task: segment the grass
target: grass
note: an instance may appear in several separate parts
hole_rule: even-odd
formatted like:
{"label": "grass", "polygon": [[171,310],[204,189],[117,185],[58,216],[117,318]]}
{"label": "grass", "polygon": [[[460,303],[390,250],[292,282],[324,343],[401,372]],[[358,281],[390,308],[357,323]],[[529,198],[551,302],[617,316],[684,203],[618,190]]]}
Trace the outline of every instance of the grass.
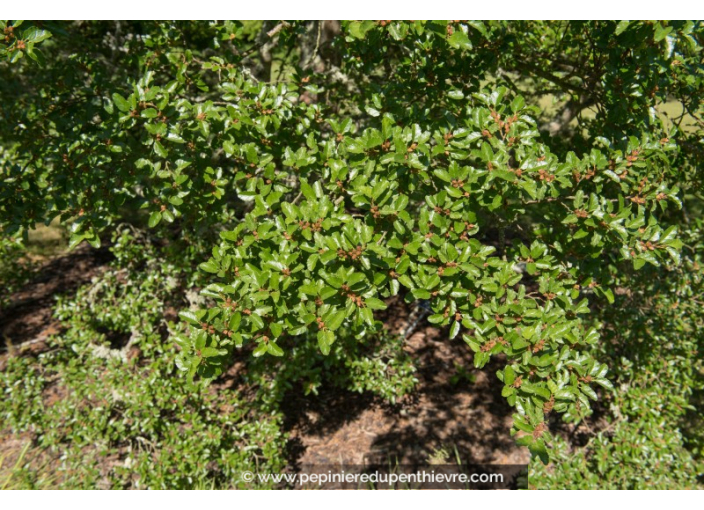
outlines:
{"label": "grass", "polygon": [[67,250],[68,244],[68,238],[65,227],[61,225],[57,217],[47,226],[40,223],[35,229],[28,231],[28,239],[26,243],[27,255],[34,260],[44,260],[62,254]]}
{"label": "grass", "polygon": [[694,133],[698,128],[696,121],[688,112],[683,115],[684,109],[680,101],[668,101],[657,106],[656,108],[660,117],[665,122],[666,129],[670,129],[675,121],[682,115],[682,118],[680,125],[680,129],[686,133]]}
{"label": "grass", "polygon": [[49,466],[49,462],[42,449],[34,447],[31,440],[27,440],[14,461],[10,461],[12,454],[5,452],[0,457],[0,490],[51,489],[59,484],[56,472]]}
{"label": "grass", "polygon": [[11,468],[7,469],[5,467],[6,460],[8,456],[7,454],[0,455],[0,490],[14,489],[16,487],[15,482],[19,470],[23,460],[28,450],[31,445],[31,441],[28,441],[23,448],[15,462]]}
{"label": "grass", "polygon": [[[683,115],[683,107],[680,101],[675,100],[671,100],[664,103],[660,103],[656,107],[657,114],[663,122],[666,130],[669,130],[673,125],[675,121],[682,117],[679,127],[686,133],[691,133],[697,130],[696,120],[688,112]],[[551,94],[541,96],[537,104],[541,109],[544,117],[547,119],[554,117],[567,102],[561,101],[555,96]],[[596,118],[597,112],[594,107],[584,108],[580,115],[585,119],[590,120]],[[578,126],[578,118],[576,117],[570,122],[570,127],[574,128]]]}

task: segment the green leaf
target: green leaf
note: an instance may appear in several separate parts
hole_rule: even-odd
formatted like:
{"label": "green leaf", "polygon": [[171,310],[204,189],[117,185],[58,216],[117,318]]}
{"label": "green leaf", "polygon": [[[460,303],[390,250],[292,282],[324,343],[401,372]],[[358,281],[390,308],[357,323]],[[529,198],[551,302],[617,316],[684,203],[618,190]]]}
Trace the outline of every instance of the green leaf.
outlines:
{"label": "green leaf", "polygon": [[254,349],[253,353],[253,357],[259,357],[263,355],[268,352],[269,352],[267,343],[262,342]]}
{"label": "green leaf", "polygon": [[181,319],[193,325],[199,325],[200,323],[199,319],[197,317],[194,312],[186,310],[185,311],[181,311],[177,314]]}
{"label": "green leaf", "polygon": [[264,329],[265,325],[263,320],[261,316],[259,314],[255,313],[250,313],[249,318],[250,322],[254,325],[254,330],[259,330]]}
{"label": "green leaf", "polygon": [[284,352],[276,343],[272,342],[268,342],[267,347],[267,352],[272,355],[278,357],[284,356]]}
{"label": "green leaf", "polygon": [[454,339],[456,337],[460,330],[460,323],[456,321],[453,321],[451,327],[450,326],[449,337],[450,339]]}
{"label": "green leaf", "polygon": [[[432,297],[431,296],[430,292],[424,289],[415,289],[413,290],[412,291],[412,295],[417,299],[429,299]],[[400,282],[401,278],[399,278]]]}
{"label": "green leaf", "polygon": [[117,93],[114,93],[112,96],[113,102],[118,109],[122,112],[127,112],[131,110],[131,105],[124,97]]}
{"label": "green leaf", "polygon": [[69,243],[68,247],[69,251],[72,250],[86,238],[85,234],[80,233],[76,232],[78,233],[75,233],[70,236]]}
{"label": "green leaf", "polygon": [[532,455],[537,456],[544,465],[549,464],[549,457],[547,449],[543,439],[539,439],[534,441],[532,445],[529,446],[529,449]]}
{"label": "green leaf", "polygon": [[199,266],[200,269],[206,272],[211,273],[217,273],[219,270],[219,266],[213,261],[206,261],[208,262],[201,263]]}
{"label": "green leaf", "polygon": [[365,301],[366,306],[373,310],[383,310],[387,308],[387,306],[384,302],[379,299],[375,298],[366,298]]}
{"label": "green leaf", "polygon": [[222,349],[208,348],[204,348],[201,352],[201,356],[205,358],[212,357],[221,356],[227,354],[227,351]]}
{"label": "green leaf", "polygon": [[615,33],[617,36],[624,32],[628,27],[630,25],[630,21],[628,20],[624,20],[619,22],[616,28]]}
{"label": "green leaf", "polygon": [[324,330],[320,330],[317,335],[318,343],[320,350],[323,355],[327,356],[330,352],[331,347],[335,339],[334,333],[330,331]]}
{"label": "green leaf", "polygon": [[238,330],[241,322],[241,315],[239,312],[235,312],[230,319],[229,323],[229,327],[230,331],[234,332]]}
{"label": "green leaf", "polygon": [[510,366],[507,366],[504,370],[504,384],[509,386],[514,384],[516,378],[514,369]]}
{"label": "green leaf", "polygon": [[159,141],[155,141],[154,144],[154,150],[156,154],[162,158],[167,158],[168,156],[168,152],[164,147]]}
{"label": "green leaf", "polygon": [[672,32],[673,28],[672,26],[663,26],[659,23],[657,23],[655,32],[654,37],[654,42],[660,42]]}
{"label": "green leaf", "polygon": [[464,49],[468,50],[472,48],[472,45],[467,35],[462,31],[456,28],[454,32],[450,37],[447,42],[454,48],[460,49]]}
{"label": "green leaf", "polygon": [[403,275],[398,277],[398,282],[408,289],[412,289],[414,286],[412,281],[410,277],[406,275]]}
{"label": "green leaf", "polygon": [[428,317],[428,321],[432,324],[440,324],[445,321],[445,316],[442,314],[433,314]]}
{"label": "green leaf", "polygon": [[30,42],[36,44],[45,40],[51,37],[52,35],[49,31],[36,27],[32,27],[27,29],[23,32],[22,37],[26,42]]}
{"label": "green leaf", "polygon": [[148,227],[152,228],[156,227],[160,222],[162,219],[162,213],[158,211],[155,211],[150,214],[148,222]]}
{"label": "green leaf", "polygon": [[332,314],[332,315],[325,323],[326,327],[332,331],[337,330],[343,323],[346,317],[346,312],[343,310],[337,312]]}

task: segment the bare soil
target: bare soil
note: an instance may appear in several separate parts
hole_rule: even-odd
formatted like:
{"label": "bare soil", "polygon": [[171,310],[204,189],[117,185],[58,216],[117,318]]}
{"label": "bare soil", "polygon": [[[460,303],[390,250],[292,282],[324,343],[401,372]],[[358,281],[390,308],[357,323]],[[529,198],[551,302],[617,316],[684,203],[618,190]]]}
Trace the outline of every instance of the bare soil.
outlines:
{"label": "bare soil", "polygon": [[41,341],[58,330],[58,323],[52,316],[52,308],[58,295],[71,295],[80,287],[102,272],[111,258],[110,252],[105,248],[96,250],[86,244],[70,253],[51,258],[35,271],[35,275],[25,287],[10,296],[9,305],[0,309],[0,333],[3,341],[0,347],[0,353],[9,349],[18,348],[24,345],[35,351],[42,349]]}
{"label": "bare soil", "polygon": [[[315,399],[293,395],[284,403],[291,440],[292,461],[299,465],[380,464],[392,462],[421,465],[444,459],[447,464],[454,464],[458,455],[464,463],[487,464],[526,464],[530,456],[527,449],[516,446],[515,441],[509,434],[512,409],[501,396],[501,385],[496,383],[495,371],[500,367],[500,363],[477,370],[473,369],[471,351],[461,339],[448,340],[447,332],[422,322],[419,328],[406,339],[405,350],[418,360],[418,385],[414,394],[393,406],[369,395],[337,390],[324,391]],[[385,323],[396,334],[406,328],[409,312],[401,301],[391,303]]]}

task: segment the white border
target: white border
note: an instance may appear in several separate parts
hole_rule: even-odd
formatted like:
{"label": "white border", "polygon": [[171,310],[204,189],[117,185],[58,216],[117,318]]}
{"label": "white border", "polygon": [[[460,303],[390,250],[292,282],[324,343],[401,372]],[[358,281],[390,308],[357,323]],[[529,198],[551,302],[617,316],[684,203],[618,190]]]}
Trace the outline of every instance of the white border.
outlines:
{"label": "white border", "polygon": [[265,2],[209,1],[186,2],[175,0],[123,0],[116,2],[89,2],[85,0],[35,0],[28,2],[15,2],[4,0],[0,9],[4,16],[20,19],[161,19],[262,19],[274,14],[281,19],[365,19],[388,18],[419,19],[461,18],[486,19],[624,19],[636,15],[643,19],[704,19],[704,4],[700,2],[666,2],[650,0],[592,0],[588,2],[567,2],[554,0],[522,1],[517,0],[487,1],[446,0],[442,2],[417,1],[398,3],[363,0],[328,2],[270,0]]}
{"label": "white border", "polygon": [[514,505],[522,510],[543,510],[560,506],[574,510],[591,510],[605,508],[620,508],[645,504],[650,508],[664,508],[702,502],[696,491],[632,491],[626,494],[622,491],[585,491],[578,493],[563,491],[484,491],[265,491],[198,491],[114,491],[110,493],[99,491],[9,491],[0,494],[0,504],[5,508],[36,508],[49,504],[50,508],[78,510],[86,509],[115,510],[167,509],[172,510],[201,510],[215,507],[227,510],[288,508],[294,510],[301,508],[330,510],[331,502],[336,510],[360,510],[360,505],[373,504],[375,509],[434,510],[446,505],[450,508],[473,510],[483,510],[495,508],[510,508],[504,505]]}

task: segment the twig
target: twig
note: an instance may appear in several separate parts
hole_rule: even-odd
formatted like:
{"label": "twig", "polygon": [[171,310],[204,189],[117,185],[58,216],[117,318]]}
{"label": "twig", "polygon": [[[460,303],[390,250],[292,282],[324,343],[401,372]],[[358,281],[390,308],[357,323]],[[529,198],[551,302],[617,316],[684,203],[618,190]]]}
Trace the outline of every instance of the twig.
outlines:
{"label": "twig", "polygon": [[277,24],[274,28],[267,32],[267,36],[271,38],[272,37],[279,33],[283,28],[290,26],[289,22],[283,21],[281,23]]}
{"label": "twig", "polygon": [[322,29],[322,21],[318,20],[318,30],[315,48],[304,65],[303,68],[307,68],[315,58],[318,52],[321,39]]}
{"label": "twig", "polygon": [[12,344],[10,338],[6,335],[4,336],[5,344],[5,350],[11,354],[14,354],[15,352],[23,350],[25,348],[35,344],[41,343],[46,341],[50,335],[49,333],[43,333],[38,336],[30,340],[21,343],[17,345]]}

